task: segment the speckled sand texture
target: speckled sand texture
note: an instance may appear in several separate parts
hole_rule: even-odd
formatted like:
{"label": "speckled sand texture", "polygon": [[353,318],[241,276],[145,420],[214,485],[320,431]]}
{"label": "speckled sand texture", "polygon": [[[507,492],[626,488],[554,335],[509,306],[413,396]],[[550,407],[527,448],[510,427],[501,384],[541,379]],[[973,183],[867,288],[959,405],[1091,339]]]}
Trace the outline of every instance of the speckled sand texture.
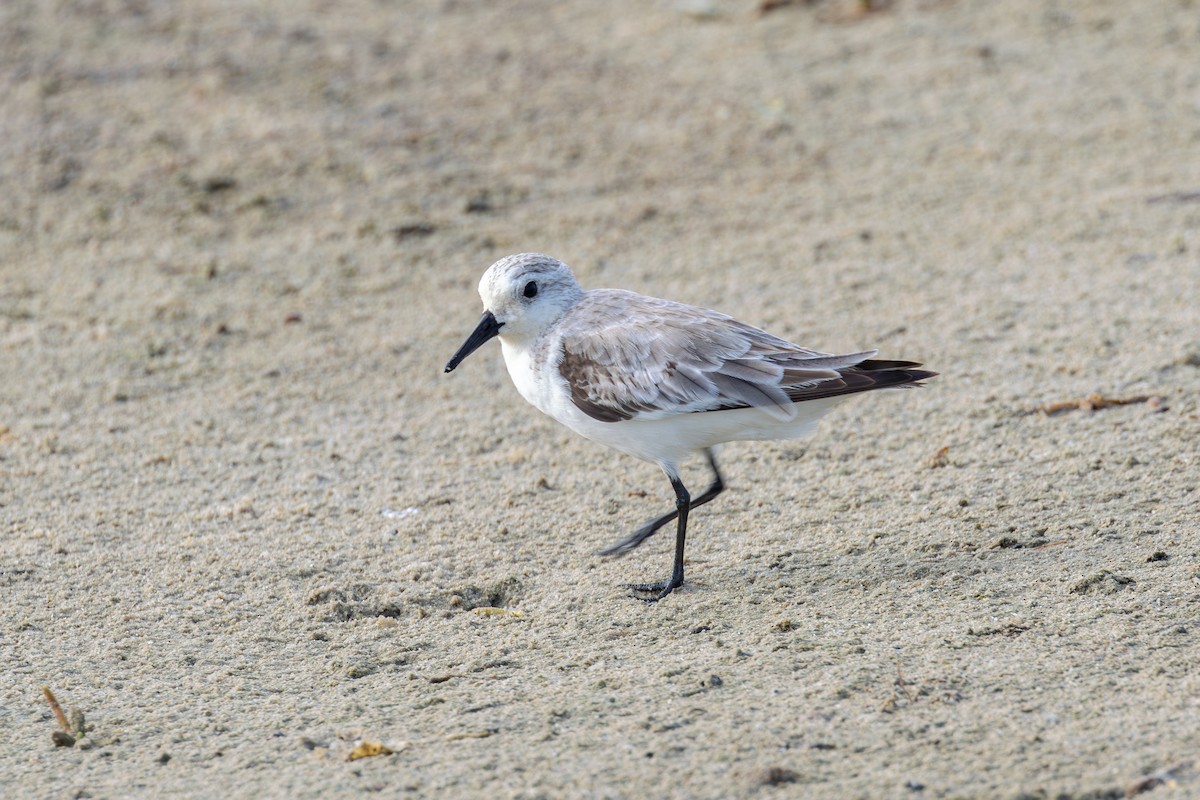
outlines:
{"label": "speckled sand texture", "polygon": [[[0,795],[17,798],[235,797],[740,798],[1192,798],[1200,793],[1200,9],[1194,0],[1068,3],[931,0],[798,2],[760,13],[756,2],[218,2],[4,0],[0,23]],[[619,583],[663,577],[671,563],[669,533],[616,561],[595,554],[673,502],[659,470],[574,437],[520,401],[492,343],[448,376],[440,368],[478,320],[477,277],[500,255],[543,250],[571,264],[585,286],[616,286],[716,308],[815,348],[921,360],[943,374],[924,390],[864,396],[836,410],[807,442],[729,445],[720,452],[730,491],[691,516],[687,586],[653,607],[630,599]],[[55,747],[45,684],[91,728],[77,747]],[[698,462],[685,475],[698,488],[708,478]],[[396,752],[349,761],[379,743]]]}

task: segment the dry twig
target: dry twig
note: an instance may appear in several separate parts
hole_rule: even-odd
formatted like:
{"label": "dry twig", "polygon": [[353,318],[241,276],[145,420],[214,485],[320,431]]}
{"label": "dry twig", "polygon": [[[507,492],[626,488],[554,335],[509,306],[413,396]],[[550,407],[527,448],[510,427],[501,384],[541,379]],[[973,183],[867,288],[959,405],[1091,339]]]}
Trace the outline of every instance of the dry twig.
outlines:
{"label": "dry twig", "polygon": [[42,691],[52,710],[63,732],[70,734],[72,733],[67,717],[51,689],[47,686],[43,686]]}
{"label": "dry twig", "polygon": [[1056,402],[1043,405],[1025,412],[1026,415],[1040,412],[1048,416],[1053,416],[1072,411],[1080,410],[1092,412],[1114,407],[1145,403],[1152,411],[1164,411],[1168,409],[1161,397],[1150,395],[1141,395],[1128,398],[1110,398],[1095,392],[1083,398]]}

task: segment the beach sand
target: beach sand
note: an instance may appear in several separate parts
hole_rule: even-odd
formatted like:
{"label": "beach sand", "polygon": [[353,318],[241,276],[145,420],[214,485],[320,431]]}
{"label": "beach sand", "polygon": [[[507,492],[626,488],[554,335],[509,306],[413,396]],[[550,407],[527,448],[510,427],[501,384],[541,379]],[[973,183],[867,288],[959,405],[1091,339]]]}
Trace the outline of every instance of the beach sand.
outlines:
{"label": "beach sand", "polygon": [[[767,8],[748,2],[562,3],[4,2],[0,14],[0,791],[8,797],[567,797],[1072,798],[1200,796],[1200,583],[1200,8],[1196,3],[828,2]],[[686,587],[653,606],[631,599],[619,584],[667,575],[673,538],[668,532],[616,561],[595,554],[673,503],[660,470],[578,438],[520,401],[493,343],[446,376],[441,368],[480,316],[476,280],[495,258],[532,249],[566,260],[586,287],[619,287],[716,308],[813,348],[923,361],[942,375],[920,391],[877,393],[841,405],[809,441],[731,444],[719,451],[730,490],[691,516]],[[43,686],[86,717],[83,740],[61,748]],[[700,460],[684,476],[698,490],[708,479]]]}

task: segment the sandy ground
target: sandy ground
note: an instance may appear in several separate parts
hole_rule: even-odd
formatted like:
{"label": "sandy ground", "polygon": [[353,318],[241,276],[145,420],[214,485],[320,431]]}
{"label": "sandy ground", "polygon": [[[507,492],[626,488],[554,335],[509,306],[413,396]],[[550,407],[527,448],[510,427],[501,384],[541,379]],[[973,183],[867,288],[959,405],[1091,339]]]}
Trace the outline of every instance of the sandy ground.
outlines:
{"label": "sandy ground", "polygon": [[[790,5],[761,15],[745,2],[480,3],[5,0],[0,10],[0,791],[10,797],[642,797],[1083,798],[1200,796],[1200,400],[1200,8],[1193,2],[907,2],[860,16],[857,2]],[[814,347],[922,360],[943,374],[924,391],[873,395],[841,406],[807,442],[729,445],[721,451],[731,490],[692,517],[687,586],[654,607],[630,599],[619,583],[663,577],[670,565],[669,534],[614,562],[594,552],[670,506],[671,489],[658,470],[574,437],[520,401],[492,344],[447,377],[440,368],[479,318],[476,279],[496,257],[528,249],[571,263],[585,286],[617,286],[718,308]],[[78,747],[55,747],[44,684],[87,719]],[[1095,395],[1127,404],[1046,412],[1038,408]],[[397,752],[347,761],[358,739]]]}

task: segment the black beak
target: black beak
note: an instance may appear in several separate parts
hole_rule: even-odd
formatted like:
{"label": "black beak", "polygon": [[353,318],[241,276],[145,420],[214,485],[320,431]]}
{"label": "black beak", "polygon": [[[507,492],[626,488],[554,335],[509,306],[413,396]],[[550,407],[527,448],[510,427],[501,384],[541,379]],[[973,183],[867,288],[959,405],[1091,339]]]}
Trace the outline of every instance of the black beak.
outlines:
{"label": "black beak", "polygon": [[503,323],[499,323],[490,311],[485,311],[475,329],[447,363],[444,369],[445,374],[451,372],[468,356],[488,341],[498,335]]}

